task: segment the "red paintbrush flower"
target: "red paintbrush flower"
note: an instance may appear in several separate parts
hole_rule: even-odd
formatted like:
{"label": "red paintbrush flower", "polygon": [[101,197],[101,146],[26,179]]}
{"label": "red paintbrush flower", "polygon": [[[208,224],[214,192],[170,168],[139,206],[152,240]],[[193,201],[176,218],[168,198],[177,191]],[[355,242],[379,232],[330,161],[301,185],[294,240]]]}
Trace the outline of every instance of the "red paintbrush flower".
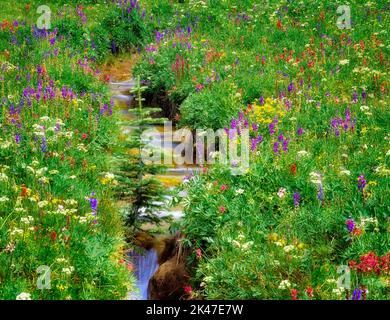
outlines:
{"label": "red paintbrush flower", "polygon": [[294,164],[290,165],[290,174],[294,176],[297,174],[297,166],[294,162]]}
{"label": "red paintbrush flower", "polygon": [[277,29],[282,30],[283,28],[283,27],[282,23],[280,19],[278,19],[277,24]]}
{"label": "red paintbrush flower", "polygon": [[57,235],[56,231],[52,231],[50,234],[50,236],[51,240],[55,241],[57,237]]}
{"label": "red paintbrush flower", "polygon": [[21,197],[26,197],[28,194],[28,188],[23,184],[21,187]]}
{"label": "red paintbrush flower", "polygon": [[298,290],[296,289],[291,289],[290,294],[291,292],[291,299],[293,300],[297,300]]}

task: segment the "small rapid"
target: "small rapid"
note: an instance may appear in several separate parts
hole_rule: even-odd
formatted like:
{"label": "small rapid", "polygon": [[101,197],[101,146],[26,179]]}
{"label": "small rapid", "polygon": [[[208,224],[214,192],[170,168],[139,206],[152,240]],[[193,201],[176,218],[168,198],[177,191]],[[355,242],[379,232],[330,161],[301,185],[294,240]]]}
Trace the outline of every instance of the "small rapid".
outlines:
{"label": "small rapid", "polygon": [[134,274],[135,274],[137,280],[136,285],[137,289],[136,292],[131,292],[129,299],[132,300],[148,300],[149,296],[149,292],[148,288],[149,282],[152,277],[158,268],[158,258],[157,253],[155,249],[146,250],[142,249],[130,253],[130,259],[134,266],[135,270]]}

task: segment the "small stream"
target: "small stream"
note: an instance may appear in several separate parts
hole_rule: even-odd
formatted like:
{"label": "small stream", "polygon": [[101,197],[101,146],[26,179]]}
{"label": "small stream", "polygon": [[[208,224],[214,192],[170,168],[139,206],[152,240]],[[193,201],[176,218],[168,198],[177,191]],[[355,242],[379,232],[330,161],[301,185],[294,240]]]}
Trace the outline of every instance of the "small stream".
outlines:
{"label": "small stream", "polygon": [[140,249],[139,248],[140,252],[133,251],[133,252],[129,254],[131,260],[135,268],[135,275],[137,279],[136,285],[138,290],[138,292],[129,293],[128,300],[148,300],[149,291],[148,289],[149,281],[158,268],[158,257],[155,249],[146,250]]}
{"label": "small stream", "polygon": [[[128,296],[128,300],[147,300],[149,295],[148,288],[149,282],[153,275],[159,267],[157,253],[154,249],[146,250],[140,248],[130,253],[129,257],[135,268],[135,275],[137,279],[137,292],[130,292]],[[129,110],[134,98],[129,91],[135,86],[135,81],[132,79],[122,81],[128,74],[122,73],[120,68],[114,68],[114,75],[111,69],[111,80],[110,84],[111,96],[117,106],[121,108],[121,113],[124,121],[129,120]],[[183,165],[180,166],[174,165],[167,168],[165,173],[157,175],[156,178],[169,190],[175,189],[183,180],[187,176],[191,175],[197,169],[194,167]],[[164,133],[153,137],[150,143],[155,146],[162,146],[162,152],[172,152],[173,141],[164,141],[165,138]],[[160,210],[157,214],[160,218],[169,216],[176,220],[181,219],[183,215],[183,210],[181,206],[175,207],[164,210]],[[132,127],[126,126],[122,128],[123,134],[127,134]],[[160,132],[163,128],[163,125],[154,127]],[[167,196],[166,201],[167,205],[171,200],[171,196]]]}

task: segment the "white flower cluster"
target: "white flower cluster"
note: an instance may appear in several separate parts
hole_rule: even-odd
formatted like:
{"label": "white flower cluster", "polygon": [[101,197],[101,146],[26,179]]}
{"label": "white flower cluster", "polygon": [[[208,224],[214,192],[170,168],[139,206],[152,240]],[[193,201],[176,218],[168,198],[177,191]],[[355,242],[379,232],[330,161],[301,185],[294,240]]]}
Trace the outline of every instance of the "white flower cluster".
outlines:
{"label": "white flower cluster", "polygon": [[11,146],[11,142],[7,140],[5,141],[3,141],[0,137],[0,149],[7,149]]}
{"label": "white flower cluster", "polygon": [[284,198],[287,192],[286,188],[281,187],[278,191],[277,194],[279,198]]}
{"label": "white flower cluster", "polygon": [[235,247],[245,251],[250,249],[253,246],[254,242],[252,241],[244,242],[245,238],[246,237],[242,234],[241,233],[238,237],[238,240],[232,240],[228,241],[231,242]]}
{"label": "white flower cluster", "polygon": [[59,215],[63,215],[65,216],[75,214],[77,213],[77,209],[73,208],[67,208],[62,205],[58,205],[57,210],[53,211],[49,211],[48,213],[50,214]]}
{"label": "white flower cluster", "polygon": [[3,197],[0,197],[0,203],[4,202],[8,202],[9,200],[9,198],[5,196],[1,196]]}
{"label": "white flower cluster", "polygon": [[310,182],[314,183],[312,184],[321,185],[322,183],[322,175],[320,173],[316,172],[310,172],[309,177],[310,175]]}
{"label": "white flower cluster", "polygon": [[66,274],[67,275],[71,275],[75,269],[74,268],[73,266],[68,266],[70,267],[66,267],[62,268],[62,272]]}
{"label": "white flower cluster", "polygon": [[16,300],[32,300],[31,298],[31,294],[29,293],[23,292],[19,294],[16,298]]}
{"label": "white flower cluster", "polygon": [[35,219],[31,216],[26,216],[28,217],[22,217],[21,219],[21,223],[27,225],[33,224],[34,220]]}
{"label": "white flower cluster", "polygon": [[291,282],[290,284],[289,280],[282,280],[281,283],[280,283],[278,288],[282,290],[283,290],[287,289],[291,287]]}
{"label": "white flower cluster", "polygon": [[5,173],[1,173],[0,171],[0,182],[6,182],[10,179],[8,177]]}
{"label": "white flower cluster", "polygon": [[18,228],[14,228],[11,232],[11,236],[22,236],[23,234],[23,230]]}

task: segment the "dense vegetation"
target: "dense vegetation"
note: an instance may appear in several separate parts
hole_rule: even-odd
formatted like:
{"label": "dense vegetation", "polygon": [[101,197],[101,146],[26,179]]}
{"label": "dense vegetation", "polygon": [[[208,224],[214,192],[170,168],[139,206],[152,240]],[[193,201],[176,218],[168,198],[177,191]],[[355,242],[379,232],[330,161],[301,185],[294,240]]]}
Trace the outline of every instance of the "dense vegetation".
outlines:
{"label": "dense vegetation", "polygon": [[[25,4],[8,1],[3,5],[10,18],[2,20],[0,34],[1,95],[0,132],[0,299],[123,299],[132,287],[133,282],[124,253],[125,246],[123,221],[113,197],[113,187],[118,183],[111,171],[111,153],[119,136],[118,118],[113,102],[108,98],[106,86],[96,64],[96,58],[110,53],[110,47],[101,42],[95,45],[89,35],[100,27],[92,22],[87,24],[87,14],[82,7],[73,4],[62,7],[52,2],[52,26],[50,30],[39,30],[36,26],[38,4],[31,2]],[[50,290],[40,289],[48,285],[45,266],[50,267]],[[91,16],[96,15],[94,8],[90,8]]]}
{"label": "dense vegetation", "polygon": [[[385,1],[370,2],[350,1],[352,29],[340,29],[336,26],[338,1],[191,1],[189,7],[177,7],[171,22],[177,29],[160,29],[136,70],[148,85],[151,93],[165,92],[171,104],[179,106],[180,125],[195,128],[249,128],[251,137],[251,168],[243,175],[233,176],[227,166],[214,166],[190,178],[184,188],[188,192],[183,229],[189,246],[193,248],[195,265],[194,296],[207,298],[318,299],[378,299],[389,298],[389,160],[390,152],[389,141],[390,117],[388,105],[389,8]],[[343,265],[351,266],[351,285],[349,290],[339,289],[336,282],[342,273],[337,274],[337,268]]]}
{"label": "dense vegetation", "polygon": [[[185,180],[185,217],[179,226],[185,235],[185,244],[193,253],[188,262],[193,277],[187,291],[192,298],[221,299],[389,299],[390,123],[388,90],[389,76],[389,7],[386,1],[350,1],[352,29],[338,29],[337,22],[339,1],[291,1],[287,0],[197,1],[83,1],[51,1],[52,20],[50,30],[39,30],[36,26],[38,1],[3,1],[0,42],[0,299],[123,299],[132,287],[131,266],[124,260],[125,238],[124,220],[115,201],[119,178],[114,175],[113,157],[122,147],[119,137],[118,112],[109,97],[104,78],[97,65],[122,51],[137,50],[142,54],[134,72],[146,87],[147,102],[157,103],[184,128],[249,129],[251,140],[250,168],[242,175],[232,175],[229,165],[206,166],[202,172]],[[36,288],[39,266],[51,266],[51,291]],[[344,289],[337,286],[338,268],[344,265],[351,268],[351,287]],[[240,140],[240,134],[230,138]]]}

